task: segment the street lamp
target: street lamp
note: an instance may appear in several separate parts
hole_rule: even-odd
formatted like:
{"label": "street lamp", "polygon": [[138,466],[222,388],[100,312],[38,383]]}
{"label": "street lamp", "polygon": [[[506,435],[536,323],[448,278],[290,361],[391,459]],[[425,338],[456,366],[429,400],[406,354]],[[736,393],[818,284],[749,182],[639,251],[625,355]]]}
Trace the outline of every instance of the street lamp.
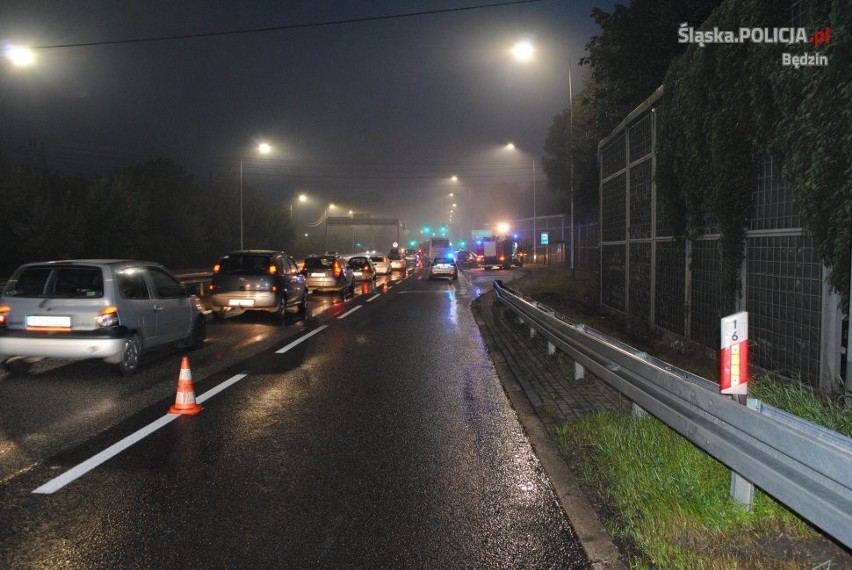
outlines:
{"label": "street lamp", "polygon": [[[302,203],[306,202],[308,198],[306,194],[302,193],[297,196],[297,200]],[[291,223],[293,219],[293,204],[292,199],[289,205],[289,216]]]}
{"label": "street lamp", "polygon": [[329,221],[328,223],[329,210],[336,208],[335,204],[331,203],[326,207],[324,216],[325,220],[325,244],[324,251],[328,252],[328,231]]}
{"label": "street lamp", "polygon": [[33,65],[35,62],[35,52],[29,48],[12,45],[3,50],[5,57],[16,67],[27,67]]}
{"label": "street lamp", "polygon": [[[537,219],[536,200],[536,185],[535,162],[535,158],[533,155],[532,160],[532,180],[533,202],[532,240],[533,242],[533,262],[535,262],[537,258],[537,242],[536,223]],[[507,150],[516,150],[516,146],[511,142],[506,145]]]}
{"label": "street lamp", "polygon": [[[573,116],[573,85],[571,65],[571,56],[569,52],[568,57],[569,62],[568,71],[569,105],[569,136],[571,140],[570,175],[569,174],[570,208],[570,225],[571,229],[570,248],[570,266],[573,278],[575,277],[574,270],[574,162],[574,143]],[[535,49],[533,45],[527,41],[520,41],[515,44],[511,50],[512,55],[517,61],[524,62],[530,61],[534,56]]]}
{"label": "street lamp", "polygon": [[[240,158],[240,249],[244,250],[244,222],[243,177],[243,166],[244,158],[242,155]],[[263,155],[270,153],[272,148],[268,143],[264,142],[259,144],[256,150]]]}

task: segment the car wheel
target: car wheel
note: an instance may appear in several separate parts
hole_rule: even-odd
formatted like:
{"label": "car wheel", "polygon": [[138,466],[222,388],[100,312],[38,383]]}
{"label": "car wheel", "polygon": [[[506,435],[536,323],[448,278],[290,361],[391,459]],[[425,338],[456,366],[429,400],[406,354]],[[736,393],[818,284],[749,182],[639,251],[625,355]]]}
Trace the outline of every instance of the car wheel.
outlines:
{"label": "car wheel", "polygon": [[141,350],[141,340],[136,333],[125,338],[121,352],[121,359],[116,366],[118,372],[123,376],[128,377],[135,373],[139,366]]}
{"label": "car wheel", "polygon": [[298,306],[298,315],[303,319],[308,318],[308,294],[306,290],[303,294],[302,299]]}
{"label": "car wheel", "polygon": [[3,366],[10,375],[26,375],[30,370],[32,363],[22,358],[16,358],[3,362]]}
{"label": "car wheel", "polygon": [[279,302],[278,307],[274,315],[276,320],[278,324],[282,324],[285,322],[287,314],[287,299],[283,294]]}
{"label": "car wheel", "polygon": [[206,338],[206,319],[205,315],[201,314],[196,319],[193,325],[192,330],[187,345],[192,350],[198,350],[203,348],[204,341]]}

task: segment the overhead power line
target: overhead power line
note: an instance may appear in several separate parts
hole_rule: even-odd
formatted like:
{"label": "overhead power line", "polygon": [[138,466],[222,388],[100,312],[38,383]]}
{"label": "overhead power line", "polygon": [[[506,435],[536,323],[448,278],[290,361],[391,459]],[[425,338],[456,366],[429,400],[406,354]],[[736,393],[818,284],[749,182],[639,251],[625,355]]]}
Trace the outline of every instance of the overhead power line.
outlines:
{"label": "overhead power line", "polygon": [[83,47],[156,42],[251,34],[340,25],[416,17],[476,10],[542,2],[546,0],[515,0],[510,2],[484,4],[466,7],[432,10],[377,16],[296,24],[239,30],[231,30],[175,35],[99,41],[35,46],[30,49],[49,49]]}

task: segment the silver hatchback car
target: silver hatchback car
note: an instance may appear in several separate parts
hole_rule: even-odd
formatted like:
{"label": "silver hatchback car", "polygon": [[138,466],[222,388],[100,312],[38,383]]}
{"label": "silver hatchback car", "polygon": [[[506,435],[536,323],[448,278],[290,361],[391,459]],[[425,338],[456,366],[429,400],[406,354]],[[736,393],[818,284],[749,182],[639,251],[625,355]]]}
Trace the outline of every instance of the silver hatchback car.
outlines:
{"label": "silver hatchback car", "polygon": [[301,271],[305,278],[308,289],[315,292],[337,292],[341,298],[354,295],[354,282],[352,269],[336,254],[328,254],[326,255],[312,255],[305,258]]}
{"label": "silver hatchback car", "polygon": [[272,314],[279,323],[284,323],[287,312],[296,313],[304,317],[307,313],[308,293],[304,276],[300,272],[300,268],[292,257],[281,251],[267,250],[243,250],[232,252],[222,257],[214,267],[208,301],[214,315],[218,318],[224,318],[229,311],[263,311]]}
{"label": "silver hatchback car", "polygon": [[163,266],[154,262],[123,260],[68,260],[25,264],[17,269],[0,295],[0,359],[9,370],[24,372],[32,362],[45,358],[75,360],[98,358],[113,364],[122,375],[132,375],[139,367],[141,353],[156,347],[174,343],[193,350],[202,347],[206,334],[206,318],[200,300],[192,294]]}

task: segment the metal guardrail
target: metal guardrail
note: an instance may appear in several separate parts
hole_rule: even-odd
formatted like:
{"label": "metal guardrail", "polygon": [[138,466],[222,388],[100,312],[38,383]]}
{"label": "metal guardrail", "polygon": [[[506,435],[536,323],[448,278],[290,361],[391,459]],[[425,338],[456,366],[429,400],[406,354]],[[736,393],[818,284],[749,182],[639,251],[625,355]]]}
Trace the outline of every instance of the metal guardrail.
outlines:
{"label": "metal guardrail", "polygon": [[852,439],[801,419],[754,399],[744,406],[719,393],[718,384],[675,367],[569,318],[504,286],[501,281],[494,281],[495,296],[530,327],[578,363],[712,456],[847,547],[852,549]]}

